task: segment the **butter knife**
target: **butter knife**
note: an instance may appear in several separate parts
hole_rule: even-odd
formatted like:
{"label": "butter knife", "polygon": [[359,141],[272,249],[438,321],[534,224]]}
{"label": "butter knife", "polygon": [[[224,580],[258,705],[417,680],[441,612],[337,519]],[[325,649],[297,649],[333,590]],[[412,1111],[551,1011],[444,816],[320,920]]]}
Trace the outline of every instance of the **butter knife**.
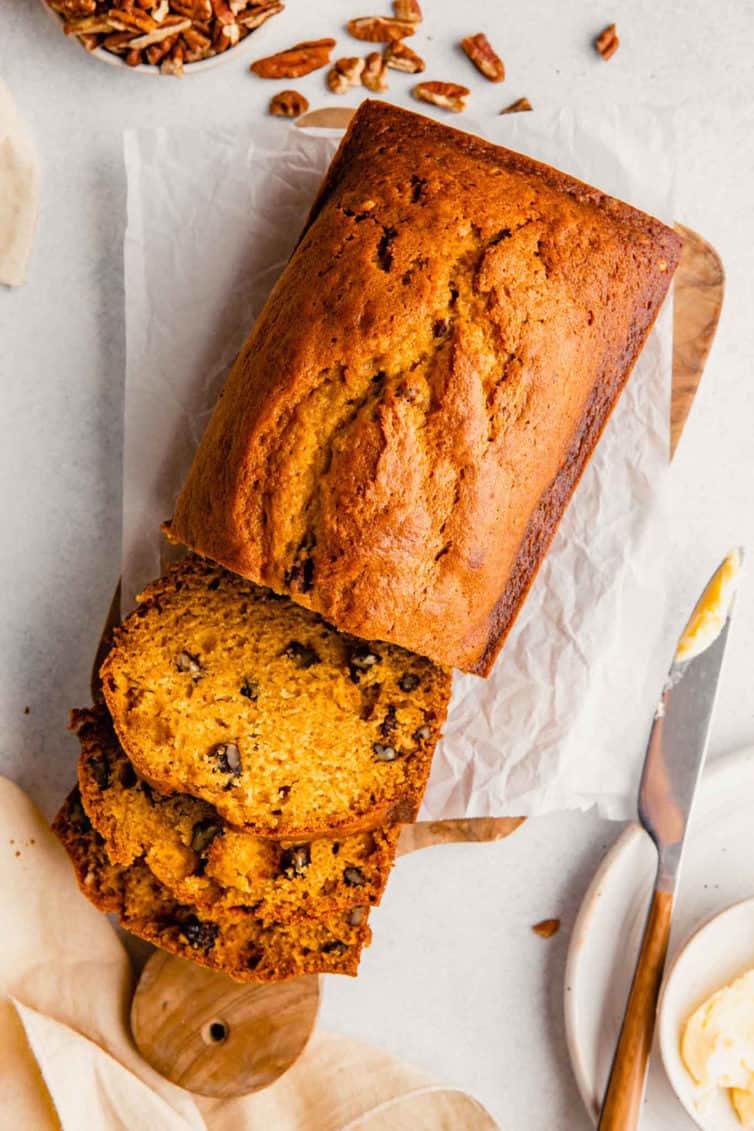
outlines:
{"label": "butter knife", "polygon": [[737,581],[744,554],[737,548],[726,557],[704,590],[681,637],[655,713],[642,772],[638,803],[638,818],[658,849],[658,867],[645,929],[598,1124],[598,1131],[630,1131],[637,1126],[645,1087],[647,1067],[654,1031],[657,1005],[667,952],[673,907],[686,832],[697,785],[706,754],[710,728],[726,646]]}

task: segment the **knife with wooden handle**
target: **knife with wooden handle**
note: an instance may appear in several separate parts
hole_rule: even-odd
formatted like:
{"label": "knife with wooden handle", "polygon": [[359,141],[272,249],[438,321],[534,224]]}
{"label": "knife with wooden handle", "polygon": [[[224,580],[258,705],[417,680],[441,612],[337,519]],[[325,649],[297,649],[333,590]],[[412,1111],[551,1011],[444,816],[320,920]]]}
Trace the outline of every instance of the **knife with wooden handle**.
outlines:
{"label": "knife with wooden handle", "polygon": [[656,1010],[668,947],[673,906],[685,838],[697,783],[703,766],[734,601],[736,585],[743,557],[741,549],[730,552],[705,588],[680,639],[673,662],[656,709],[641,778],[638,808],[640,821],[659,852],[657,874],[640,951],[598,1123],[598,1131],[632,1131],[638,1124],[655,1024]]}

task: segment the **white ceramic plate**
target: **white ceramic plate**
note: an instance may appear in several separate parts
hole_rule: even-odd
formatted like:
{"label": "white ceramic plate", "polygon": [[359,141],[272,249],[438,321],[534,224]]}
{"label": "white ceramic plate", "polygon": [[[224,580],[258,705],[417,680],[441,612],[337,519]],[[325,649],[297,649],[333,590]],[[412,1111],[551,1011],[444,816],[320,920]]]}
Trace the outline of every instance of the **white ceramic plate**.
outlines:
{"label": "white ceramic plate", "polygon": [[740,1131],[741,1127],[725,1089],[718,1089],[699,1107],[699,1092],[685,1068],[680,1051],[679,1036],[688,1017],[711,995],[754,965],[754,899],[749,898],[722,911],[695,932],[678,953],[668,972],[659,1007],[658,1027],[659,1043],[666,1073],[676,1092],[689,1113],[703,1131]]}
{"label": "white ceramic plate", "polygon": [[[656,865],[656,855],[647,835],[634,823],[628,826],[605,858],[586,893],[571,939],[566,970],[565,1013],[568,1048],[577,1082],[588,1111],[595,1118],[606,1081],[638,950]],[[670,964],[690,934],[717,912],[754,894],[754,748],[709,763],[701,781],[687,841],[669,951]],[[693,1131],[695,1125],[676,1096],[668,1080],[655,1042],[650,1068],[642,1124],[643,1131]],[[752,937],[750,965],[754,965],[754,941]]]}

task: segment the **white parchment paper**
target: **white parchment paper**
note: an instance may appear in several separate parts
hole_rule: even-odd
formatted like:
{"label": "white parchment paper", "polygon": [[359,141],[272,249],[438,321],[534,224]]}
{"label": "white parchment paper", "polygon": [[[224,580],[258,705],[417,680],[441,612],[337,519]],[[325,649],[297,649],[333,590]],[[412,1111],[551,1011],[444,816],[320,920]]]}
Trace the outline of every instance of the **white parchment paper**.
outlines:
{"label": "white parchment paper", "polygon": [[[445,737],[437,751],[421,817],[427,818],[540,813],[559,808],[599,807],[605,815],[622,818],[634,811],[636,782],[654,702],[678,624],[668,623],[661,496],[668,459],[672,326],[667,304],[576,493],[528,599],[488,681],[456,673]],[[129,198],[125,261],[127,356],[125,416],[123,570],[125,609],[142,586],[162,571],[159,523],[168,517],[217,394],[233,360],[293,246],[340,134],[304,131],[277,123],[254,123],[246,131],[173,129],[128,132],[124,139]],[[668,123],[645,109],[603,108],[593,111],[509,115],[484,124],[488,138],[540,158],[668,221],[672,221],[673,147]],[[481,133],[479,123],[454,119],[452,124]]]}

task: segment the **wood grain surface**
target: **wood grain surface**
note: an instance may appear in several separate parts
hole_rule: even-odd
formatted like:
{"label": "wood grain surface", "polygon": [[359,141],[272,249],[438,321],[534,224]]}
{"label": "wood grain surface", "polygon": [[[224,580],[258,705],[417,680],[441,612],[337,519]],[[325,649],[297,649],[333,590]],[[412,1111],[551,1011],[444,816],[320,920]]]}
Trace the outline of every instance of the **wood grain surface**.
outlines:
{"label": "wood grain surface", "polygon": [[674,896],[668,891],[655,890],[643,938],[639,957],[626,1008],[608,1086],[596,1131],[634,1131],[639,1123],[647,1069],[654,1031],[656,1013],[669,941]]}
{"label": "wood grain surface", "polygon": [[313,974],[274,984],[243,984],[191,962],[156,949],[144,966],[131,1006],[131,1032],[142,1055],[161,1075],[197,1094],[221,1098],[249,1094],[271,1084],[295,1062],[305,1048],[316,1022],[320,996],[320,980]]}

